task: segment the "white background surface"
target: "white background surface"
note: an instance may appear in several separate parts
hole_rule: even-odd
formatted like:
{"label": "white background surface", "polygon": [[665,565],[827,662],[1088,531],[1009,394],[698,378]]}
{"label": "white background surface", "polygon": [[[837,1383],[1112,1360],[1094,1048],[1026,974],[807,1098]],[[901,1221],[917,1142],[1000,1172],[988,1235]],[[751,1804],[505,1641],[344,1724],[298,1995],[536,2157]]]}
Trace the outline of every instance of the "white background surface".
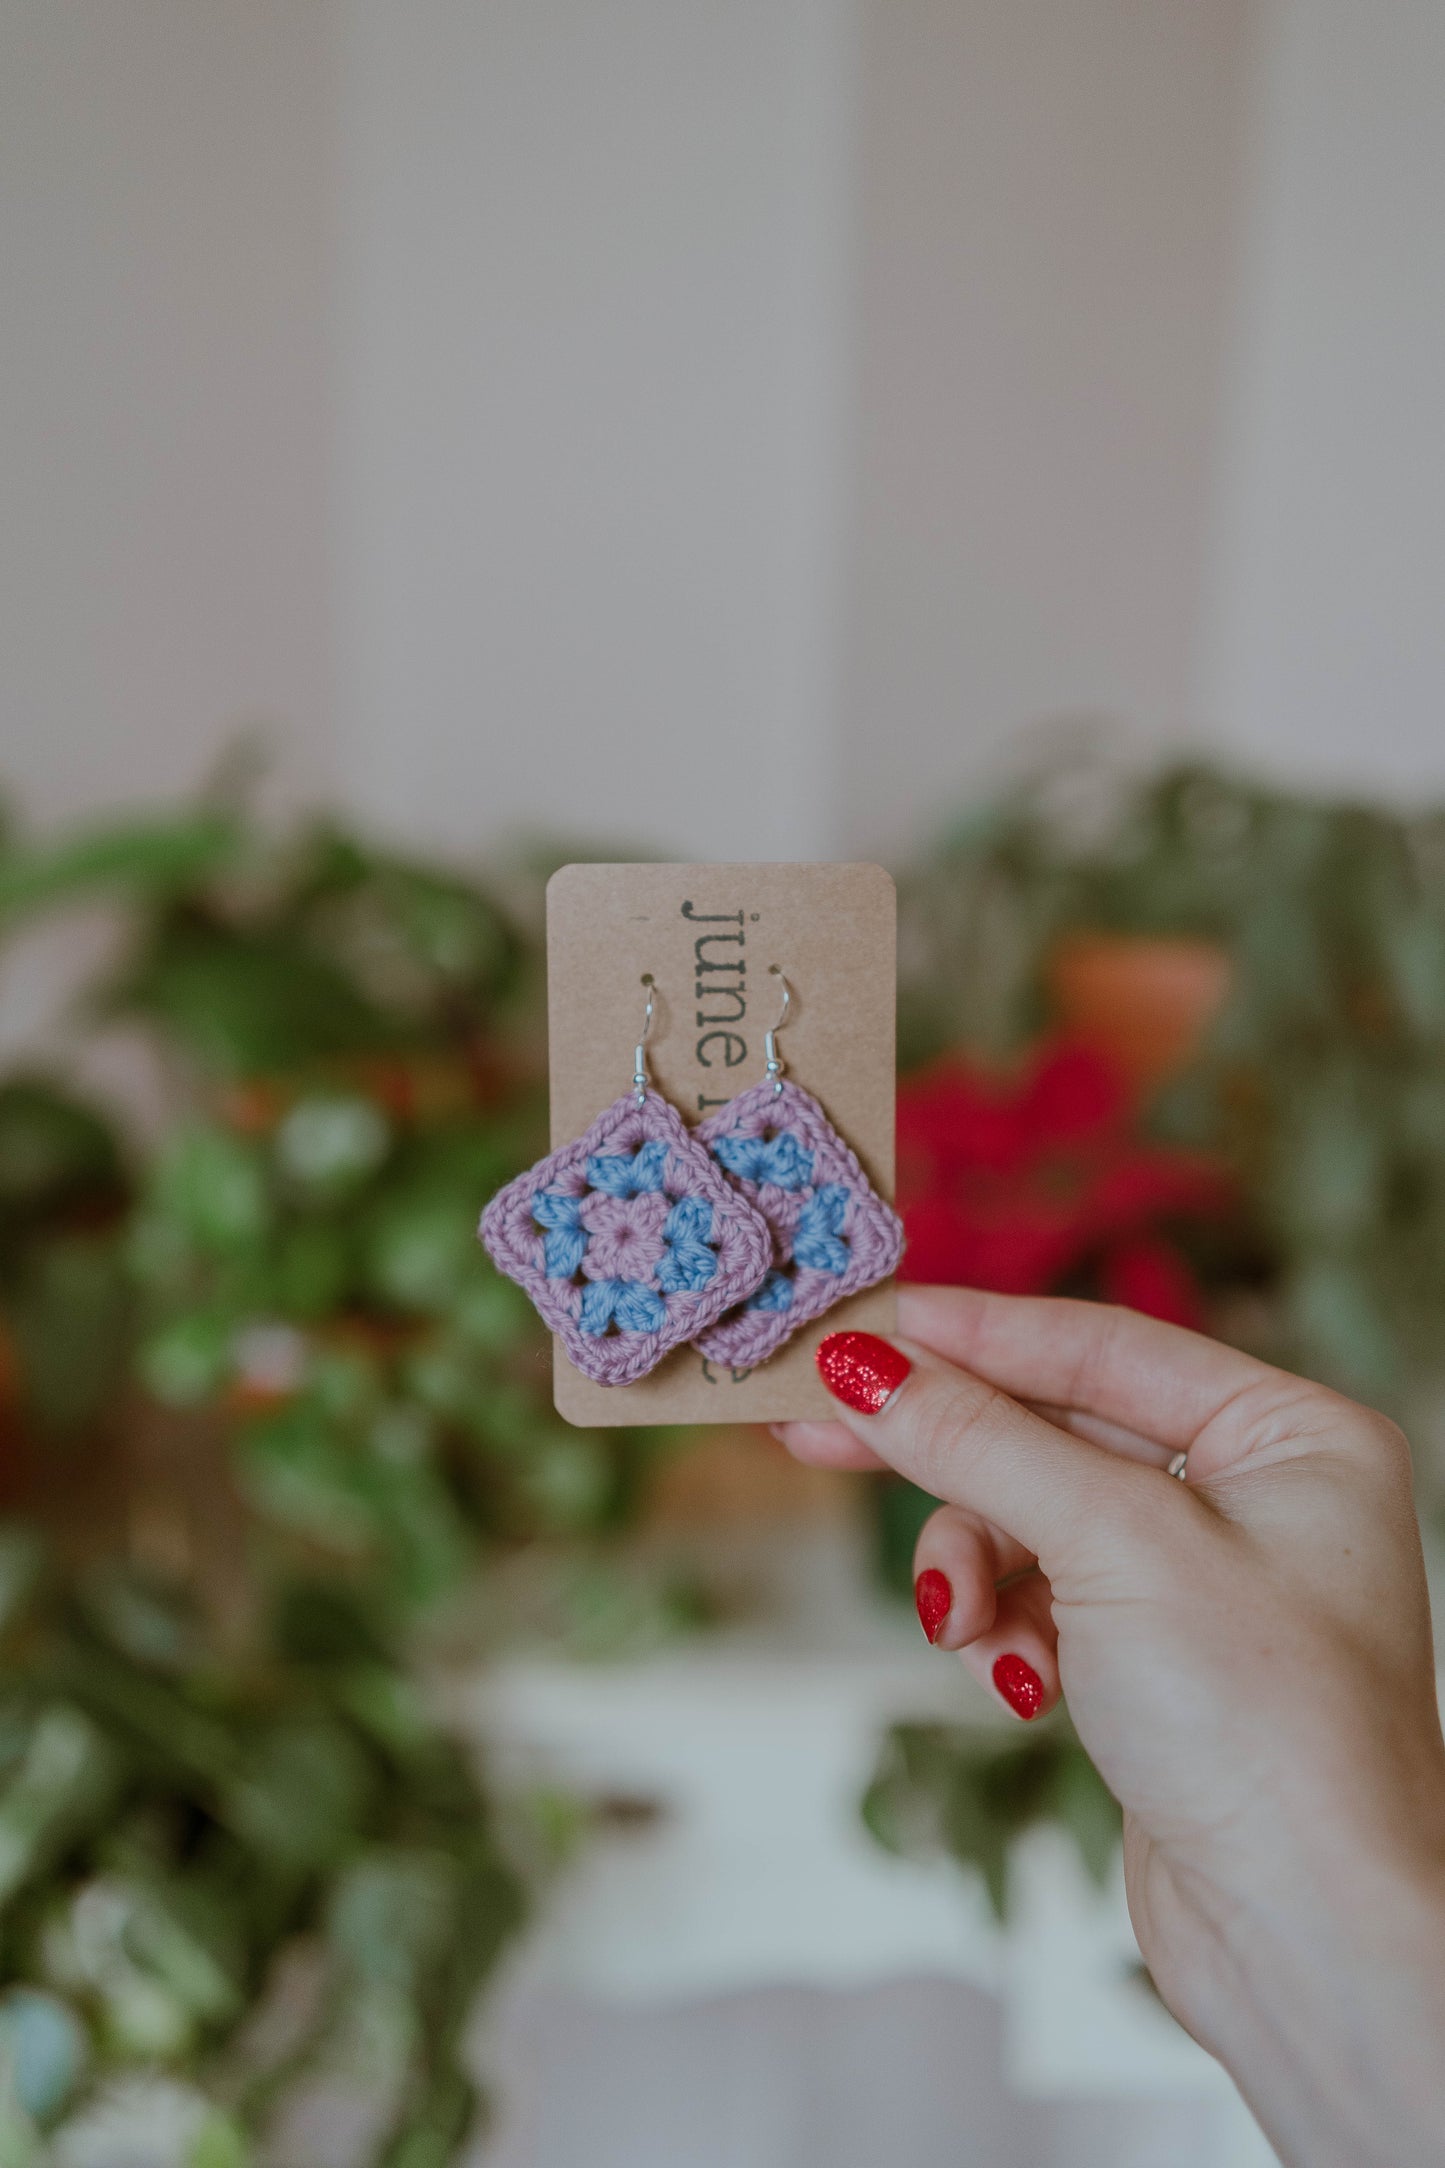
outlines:
{"label": "white background surface", "polygon": [[557,1888],[484,2026],[480,2061],[498,2080],[503,2121],[481,2157],[487,2168],[567,2168],[579,2131],[606,2168],[765,2168],[872,2168],[884,2158],[1015,2168],[1108,2161],[1111,2168],[1264,2168],[1273,2159],[1226,2078],[1139,1986],[1121,1876],[1102,1894],[1088,1880],[1067,1837],[1039,1829],[1018,1849],[1016,1913],[1000,1932],[979,1882],[944,1861],[917,1863],[883,1853],[861,1825],[858,1807],[889,1722],[999,1718],[957,1664],[926,1649],[912,1621],[877,1599],[858,1548],[836,1527],[812,1537],[800,1529],[765,1555],[761,1617],[635,1665],[600,1666],[521,1656],[463,1691],[462,1704],[499,1774],[556,1780],[583,1796],[653,1801],[659,1821],[596,1839]]}

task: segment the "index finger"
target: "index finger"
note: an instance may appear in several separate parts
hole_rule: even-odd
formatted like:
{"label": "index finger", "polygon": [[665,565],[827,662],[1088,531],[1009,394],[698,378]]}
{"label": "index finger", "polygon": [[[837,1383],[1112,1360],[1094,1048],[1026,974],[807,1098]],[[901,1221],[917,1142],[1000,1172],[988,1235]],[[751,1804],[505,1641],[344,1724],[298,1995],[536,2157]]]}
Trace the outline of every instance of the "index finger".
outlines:
{"label": "index finger", "polygon": [[[1160,1322],[1130,1310],[1081,1300],[1006,1296],[968,1289],[904,1287],[899,1290],[900,1331],[1011,1396],[1086,1412],[1158,1441],[1172,1450],[1191,1449],[1209,1425],[1228,1413],[1238,1418],[1237,1437],[1220,1436],[1209,1460],[1220,1466],[1235,1455],[1249,1418],[1277,1405],[1298,1408],[1303,1397],[1334,1401],[1333,1395],[1267,1363],[1185,1328]],[[1191,1461],[1191,1472],[1208,1473],[1200,1461]]]}
{"label": "index finger", "polygon": [[1024,1547],[1052,1578],[1103,1525],[1118,1527],[1144,1506],[1174,1510],[1187,1505],[1183,1494],[1152,1471],[1081,1440],[1029,1411],[999,1388],[952,1366],[916,1342],[891,1342],[857,1331],[837,1333],[822,1343],[818,1363],[848,1430],[889,1465],[944,1501],[967,1508]]}

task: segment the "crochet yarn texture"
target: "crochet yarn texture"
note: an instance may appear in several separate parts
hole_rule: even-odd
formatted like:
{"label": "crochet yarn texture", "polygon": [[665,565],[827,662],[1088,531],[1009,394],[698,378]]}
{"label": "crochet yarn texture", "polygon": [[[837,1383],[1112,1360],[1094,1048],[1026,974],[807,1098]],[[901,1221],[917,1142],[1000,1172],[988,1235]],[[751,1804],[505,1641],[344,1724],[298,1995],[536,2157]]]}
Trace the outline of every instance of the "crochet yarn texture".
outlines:
{"label": "crochet yarn texture", "polygon": [[759,1287],[711,1328],[694,1336],[705,1357],[740,1369],[757,1367],[805,1323],[828,1311],[837,1301],[888,1276],[897,1266],[903,1246],[902,1221],[870,1185],[854,1153],[810,1094],[785,1079],[780,1092],[766,1078],[705,1120],[694,1132],[768,1223],[773,1241],[773,1265]]}
{"label": "crochet yarn texture", "polygon": [[601,1384],[629,1384],[651,1371],[669,1350],[695,1337],[759,1287],[771,1263],[772,1242],[767,1223],[731,1183],[667,1102],[650,1089],[641,1107],[632,1091],[618,1098],[577,1141],[546,1157],[495,1195],[481,1217],[480,1236],[495,1263],[522,1286],[579,1371]]}

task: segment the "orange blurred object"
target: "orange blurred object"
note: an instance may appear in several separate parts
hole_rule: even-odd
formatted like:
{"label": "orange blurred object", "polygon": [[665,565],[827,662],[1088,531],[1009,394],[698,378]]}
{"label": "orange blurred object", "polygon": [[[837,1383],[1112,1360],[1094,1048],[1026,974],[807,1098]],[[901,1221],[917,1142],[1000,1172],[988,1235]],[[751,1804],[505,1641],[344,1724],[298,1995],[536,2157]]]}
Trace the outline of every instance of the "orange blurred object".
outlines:
{"label": "orange blurred object", "polygon": [[1047,984],[1054,1013],[1065,1039],[1105,1055],[1142,1100],[1186,1066],[1224,1002],[1231,980],[1231,960],[1223,948],[1208,940],[1080,932],[1062,938],[1047,966]]}

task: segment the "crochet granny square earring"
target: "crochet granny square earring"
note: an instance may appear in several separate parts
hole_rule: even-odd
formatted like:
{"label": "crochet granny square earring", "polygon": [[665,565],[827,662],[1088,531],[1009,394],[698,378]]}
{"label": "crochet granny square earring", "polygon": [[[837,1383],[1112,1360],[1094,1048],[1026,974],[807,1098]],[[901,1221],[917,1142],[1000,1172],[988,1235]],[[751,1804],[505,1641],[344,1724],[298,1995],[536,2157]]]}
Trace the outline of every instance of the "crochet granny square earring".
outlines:
{"label": "crochet granny square earring", "polygon": [[654,1013],[655,981],[646,973],[647,1003],[632,1085],[577,1140],[545,1158],[498,1192],[481,1215],[480,1237],[497,1266],[522,1286],[579,1371],[601,1384],[629,1384],[648,1373],[673,1348],[691,1340],[759,1288],[770,1266],[772,1243],[767,1223],[648,1081],[645,1048]]}
{"label": "crochet granny square earring", "polygon": [[790,1014],[791,988],[777,965],[769,968],[782,982],[783,1005],[775,1026],[765,1034],[766,1077],[702,1122],[694,1133],[769,1224],[774,1262],[763,1281],[715,1324],[694,1336],[704,1357],[739,1368],[753,1368],[767,1359],[797,1330],[844,1299],[894,1272],[903,1246],[902,1222],[868,1181],[857,1158],[811,1094],[785,1079],[775,1040]]}

